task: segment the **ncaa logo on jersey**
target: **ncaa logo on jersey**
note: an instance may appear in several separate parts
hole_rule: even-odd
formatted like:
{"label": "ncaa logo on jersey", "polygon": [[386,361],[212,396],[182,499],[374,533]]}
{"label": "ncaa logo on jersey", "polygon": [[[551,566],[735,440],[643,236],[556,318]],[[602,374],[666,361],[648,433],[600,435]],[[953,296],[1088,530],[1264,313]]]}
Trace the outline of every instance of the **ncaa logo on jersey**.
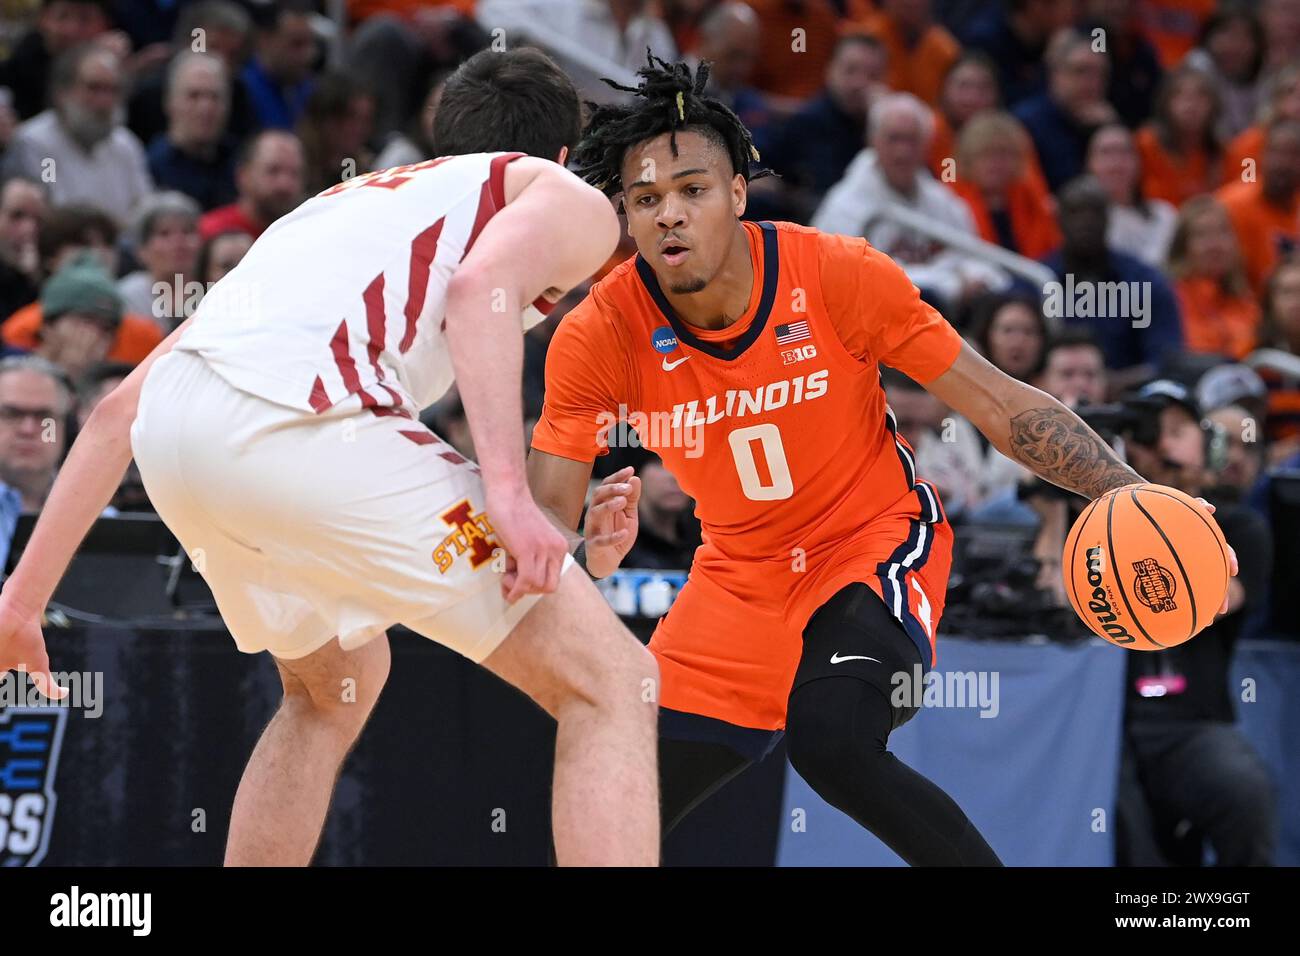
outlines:
{"label": "ncaa logo on jersey", "polygon": [[51,707],[9,707],[0,712],[0,867],[36,866],[45,858],[48,847],[56,803],[53,787],[68,711]]}
{"label": "ncaa logo on jersey", "polygon": [[652,334],[652,347],[661,354],[667,354],[678,348],[678,341],[672,327],[664,326],[656,329]]}

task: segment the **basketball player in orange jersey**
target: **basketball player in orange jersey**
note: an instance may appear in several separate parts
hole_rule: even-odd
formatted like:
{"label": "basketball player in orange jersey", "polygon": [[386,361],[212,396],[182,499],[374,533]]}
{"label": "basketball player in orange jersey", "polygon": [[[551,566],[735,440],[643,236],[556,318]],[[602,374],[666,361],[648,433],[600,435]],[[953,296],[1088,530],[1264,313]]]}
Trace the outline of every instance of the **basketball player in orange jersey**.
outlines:
{"label": "basketball player in orange jersey", "polygon": [[704,535],[685,586],[650,641],[660,668],[660,767],[664,830],[771,747],[784,727],[792,764],[814,789],[914,865],[996,865],[1000,860],[951,797],[886,751],[889,733],[916,713],[893,702],[894,677],[932,666],[950,562],[952,533],[934,486],[916,474],[912,451],[898,435],[879,382],[878,363],[902,369],[979,427],[998,449],[1052,482],[1090,498],[1143,480],[1063,404],[991,367],[922,299],[900,267],[862,241],[786,223],[742,223],[753,148],[747,131],[727,108],[701,95],[708,72],[650,60],[631,104],[598,108],[574,156],[578,173],[621,201],[640,254],[611,271],[561,323],[548,350],[544,413],[533,434],[528,476],[537,501],[569,535],[576,557],[597,578],[613,572],[635,540],[638,480],[625,468],[596,489],[583,538],[576,536],[593,464],[613,420],[626,419],[695,500]]}
{"label": "basketball player in orange jersey", "polygon": [[[235,798],[225,859],[229,864],[305,865],[313,856],[338,772],[387,679],[391,659],[385,629],[399,623],[458,652],[528,694],[558,721],[552,809],[557,856],[565,864],[652,865],[659,855],[653,707],[641,689],[655,674],[654,663],[568,556],[563,538],[538,508],[526,485],[520,384],[523,329],[538,322],[560,296],[601,266],[617,243],[618,223],[605,198],[560,165],[580,131],[581,104],[569,78],[543,54],[528,49],[475,55],[447,80],[434,133],[443,157],[349,179],[311,199],[272,225],[182,325],[95,409],[59,475],[20,563],[0,594],[0,670],[23,667],[52,695],[40,616],[81,539],[104,507],[134,454],[150,500],[201,569],[236,644],[243,652],[270,651],[282,677],[285,699],[255,748]],[[419,423],[417,415],[446,392],[456,379],[480,461],[472,464]],[[495,568],[498,543],[510,558]]]}

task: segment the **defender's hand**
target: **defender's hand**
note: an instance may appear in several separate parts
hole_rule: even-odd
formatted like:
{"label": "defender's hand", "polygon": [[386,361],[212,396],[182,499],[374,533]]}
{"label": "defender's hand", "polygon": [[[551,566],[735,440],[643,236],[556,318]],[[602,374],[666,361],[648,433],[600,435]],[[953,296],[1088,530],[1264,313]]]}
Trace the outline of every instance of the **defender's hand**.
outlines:
{"label": "defender's hand", "polygon": [[616,570],[634,543],[638,528],[638,506],[641,490],[641,483],[629,466],[607,477],[593,493],[584,526],[588,572],[597,577],[604,577]]}

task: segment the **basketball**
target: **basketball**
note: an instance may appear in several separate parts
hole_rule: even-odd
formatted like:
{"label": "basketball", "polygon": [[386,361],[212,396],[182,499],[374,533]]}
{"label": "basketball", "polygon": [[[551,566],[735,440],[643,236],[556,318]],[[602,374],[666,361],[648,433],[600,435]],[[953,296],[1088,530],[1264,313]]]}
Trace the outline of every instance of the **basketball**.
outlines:
{"label": "basketball", "polygon": [[1076,613],[1094,633],[1116,645],[1134,650],[1157,651],[1184,643],[1211,623],[1224,602],[1230,574],[1228,548],[1216,521],[1191,497],[1173,488],[1154,484],[1117,489],[1094,500],[1078,518],[1066,539],[1062,562],[1066,592]]}

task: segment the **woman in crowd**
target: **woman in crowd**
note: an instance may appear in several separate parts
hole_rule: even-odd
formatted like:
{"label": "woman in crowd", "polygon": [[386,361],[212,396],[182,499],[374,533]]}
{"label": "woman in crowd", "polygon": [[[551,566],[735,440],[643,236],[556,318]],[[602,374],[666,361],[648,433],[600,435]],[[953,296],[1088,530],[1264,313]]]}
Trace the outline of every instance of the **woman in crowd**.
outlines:
{"label": "woman in crowd", "polygon": [[168,191],[151,195],[137,208],[131,230],[135,256],[143,267],[118,280],[118,290],[128,311],[152,318],[166,334],[188,315],[198,298],[188,304],[187,283],[195,279],[200,240],[197,225],[201,211],[197,202],[182,192]]}
{"label": "woman in crowd", "polygon": [[1268,416],[1266,430],[1270,445],[1270,462],[1277,463],[1300,452],[1300,257],[1294,254],[1278,265],[1267,282],[1264,300],[1260,340],[1261,347],[1276,351],[1269,361],[1261,362],[1257,368],[1268,389]]}
{"label": "woman in crowd", "polygon": [[321,77],[314,87],[296,131],[303,145],[305,161],[305,181],[307,193],[311,195],[373,168],[374,156],[368,144],[373,131],[375,96],[348,74],[332,73]]}
{"label": "woman in crowd", "polygon": [[1214,354],[1240,360],[1254,349],[1259,330],[1260,311],[1247,279],[1235,233],[1223,206],[1212,196],[1201,196],[1188,201],[1181,209],[1170,248],[1168,268],[1180,306],[1186,347],[1191,351]]}
{"label": "woman in crowd", "polygon": [[1144,195],[1154,199],[1163,199],[1176,207],[1193,197],[1212,191],[1224,182],[1224,153],[1216,130],[1221,109],[1217,87],[1206,73],[1190,67],[1183,67],[1166,75],[1158,94],[1153,118],[1139,130],[1135,139],[1141,162],[1141,182]]}
{"label": "woman in crowd", "polygon": [[959,137],[957,155],[958,178],[952,186],[970,208],[979,234],[983,239],[1030,258],[1039,259],[1055,250],[1062,242],[1051,199],[1040,179],[1031,173],[1032,143],[1022,125],[1012,115],[999,111],[985,111],[970,119],[963,128]]}
{"label": "woman in crowd", "polygon": [[1132,134],[1126,127],[1117,123],[1103,126],[1096,131],[1089,142],[1087,157],[1087,171],[1099,181],[1110,199],[1107,238],[1108,246],[1135,257],[1152,267],[1159,267],[1164,263],[1177,218],[1176,209],[1167,201],[1145,197],[1140,184],[1140,158]]}
{"label": "woman in crowd", "polygon": [[1253,122],[1260,98],[1260,78],[1265,44],[1265,40],[1259,19],[1250,7],[1237,3],[1225,3],[1205,22],[1197,48],[1189,52],[1185,62],[1187,66],[1203,71],[1215,85],[1222,106],[1217,131],[1222,142],[1229,142]]}

